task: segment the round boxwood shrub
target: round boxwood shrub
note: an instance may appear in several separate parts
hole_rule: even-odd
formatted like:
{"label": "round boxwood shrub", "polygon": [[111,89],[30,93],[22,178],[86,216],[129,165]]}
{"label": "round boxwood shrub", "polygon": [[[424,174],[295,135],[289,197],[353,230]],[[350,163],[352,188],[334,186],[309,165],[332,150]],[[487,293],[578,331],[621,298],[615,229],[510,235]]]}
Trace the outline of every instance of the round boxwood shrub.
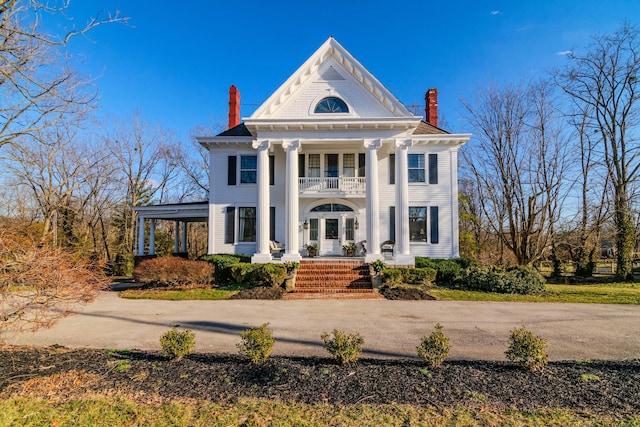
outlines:
{"label": "round boxwood shrub", "polygon": [[190,330],[186,330],[180,331],[175,328],[173,328],[161,336],[160,342],[163,353],[168,357],[177,361],[181,360],[185,356],[192,353],[195,348],[195,334]]}

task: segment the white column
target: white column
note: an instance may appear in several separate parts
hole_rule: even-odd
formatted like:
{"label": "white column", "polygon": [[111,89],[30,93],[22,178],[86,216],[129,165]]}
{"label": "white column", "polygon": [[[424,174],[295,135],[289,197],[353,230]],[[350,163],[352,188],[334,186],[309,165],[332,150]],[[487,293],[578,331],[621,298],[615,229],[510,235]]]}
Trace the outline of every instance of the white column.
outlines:
{"label": "white column", "polygon": [[269,155],[270,141],[266,140],[264,141],[257,141],[253,143],[253,148],[257,150],[257,195],[256,218],[256,252],[252,257],[252,263],[268,263],[272,261],[269,245],[269,217],[270,209],[269,168]]}
{"label": "white column", "polygon": [[[210,169],[209,180],[209,190],[208,221],[207,225],[208,239],[208,245],[207,254],[215,254],[215,226],[214,228],[215,220],[216,208],[214,204],[214,191],[215,187],[214,180],[215,175]],[[210,147],[209,152],[209,164],[213,166],[213,151]]]}
{"label": "white column", "polygon": [[142,215],[138,215],[138,242],[137,255],[140,256],[144,256],[145,240],[145,219]]}
{"label": "white column", "polygon": [[182,238],[181,247],[181,252],[187,253],[187,223],[188,222],[184,221],[181,224],[182,228],[181,233],[181,240]]}
{"label": "white column", "polygon": [[408,150],[414,143],[410,140],[396,140],[396,164],[395,168],[396,172],[396,205],[395,209],[396,215],[395,263],[399,265],[415,265],[415,257],[410,254],[409,214],[408,158]]}
{"label": "white column", "polygon": [[179,221],[175,221],[174,226],[175,230],[174,239],[174,253],[178,253],[180,249],[179,247],[180,243],[180,223]]}
{"label": "white column", "polygon": [[459,222],[458,215],[459,217],[458,208],[458,171],[457,156],[458,148],[451,148],[451,161],[450,165],[451,175],[451,211],[452,247],[451,258],[459,258]]}
{"label": "white column", "polygon": [[378,150],[382,144],[381,140],[365,140],[364,145],[366,152],[366,229],[367,251],[365,258],[365,262],[371,262],[382,258],[380,244],[379,197],[378,158]]}
{"label": "white column", "polygon": [[300,221],[299,214],[299,188],[298,165],[298,154],[300,147],[300,140],[294,140],[292,141],[283,141],[283,148],[286,153],[286,181],[285,185],[286,191],[285,214],[285,253],[282,258],[283,261],[298,261],[302,259],[299,246],[299,225]]}
{"label": "white column", "polygon": [[149,250],[149,255],[155,255],[155,235],[156,221],[154,218],[150,219],[150,231]]}

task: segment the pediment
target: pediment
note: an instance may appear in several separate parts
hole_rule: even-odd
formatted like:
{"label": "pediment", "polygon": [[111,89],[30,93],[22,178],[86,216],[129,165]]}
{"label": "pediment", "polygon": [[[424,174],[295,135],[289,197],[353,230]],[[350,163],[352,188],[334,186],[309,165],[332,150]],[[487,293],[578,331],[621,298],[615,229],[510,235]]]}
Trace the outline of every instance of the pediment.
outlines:
{"label": "pediment", "polygon": [[[413,115],[367,70],[333,38],[330,38],[257,109],[252,116],[245,120],[248,124],[253,120],[337,120],[383,118],[413,119],[418,118]],[[345,102],[348,107],[348,113],[341,111],[336,113],[320,114],[315,109],[316,105],[326,97],[335,97]]]}

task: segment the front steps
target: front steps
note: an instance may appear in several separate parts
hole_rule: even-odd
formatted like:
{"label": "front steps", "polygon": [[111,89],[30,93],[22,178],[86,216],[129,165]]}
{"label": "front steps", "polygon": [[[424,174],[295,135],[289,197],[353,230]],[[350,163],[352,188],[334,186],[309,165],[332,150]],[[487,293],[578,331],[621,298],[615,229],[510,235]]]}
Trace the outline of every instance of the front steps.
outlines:
{"label": "front steps", "polygon": [[286,295],[283,299],[289,300],[304,299],[385,299],[376,290],[372,288],[368,265],[359,260],[304,260],[300,262],[300,267],[297,271],[294,291]]}

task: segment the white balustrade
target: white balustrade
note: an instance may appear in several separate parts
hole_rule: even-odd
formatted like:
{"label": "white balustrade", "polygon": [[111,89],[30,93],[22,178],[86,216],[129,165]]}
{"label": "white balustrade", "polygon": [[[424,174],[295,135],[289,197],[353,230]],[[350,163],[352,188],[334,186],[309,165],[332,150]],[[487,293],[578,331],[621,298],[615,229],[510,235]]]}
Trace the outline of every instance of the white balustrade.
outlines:
{"label": "white balustrade", "polygon": [[299,178],[299,193],[320,193],[324,194],[339,193],[343,193],[352,195],[357,194],[365,194],[366,188],[366,177],[306,177],[302,178]]}

